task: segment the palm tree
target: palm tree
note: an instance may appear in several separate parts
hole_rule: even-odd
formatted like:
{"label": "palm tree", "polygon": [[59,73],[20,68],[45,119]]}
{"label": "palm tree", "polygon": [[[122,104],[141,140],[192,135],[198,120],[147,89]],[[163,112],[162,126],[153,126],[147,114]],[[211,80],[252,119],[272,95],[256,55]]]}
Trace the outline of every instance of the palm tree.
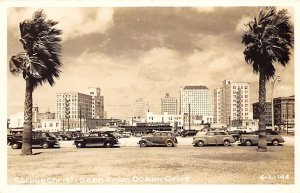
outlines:
{"label": "palm tree", "polygon": [[274,63],[278,63],[285,67],[290,60],[291,53],[289,49],[293,48],[294,39],[293,30],[293,26],[288,15],[288,11],[284,9],[277,11],[275,7],[265,7],[260,10],[258,15],[246,25],[248,29],[242,37],[242,42],[246,47],[243,53],[244,53],[245,61],[253,67],[253,72],[259,75],[259,136],[258,151],[267,151],[266,136],[266,129],[265,116],[266,108],[265,104],[266,100],[266,90],[265,86],[267,81],[275,75]]}
{"label": "palm tree", "polygon": [[22,43],[24,51],[12,56],[9,63],[10,72],[14,75],[22,73],[23,77],[26,81],[26,85],[24,109],[24,121],[22,153],[24,155],[32,155],[32,146],[31,142],[32,138],[32,96],[33,92],[37,86],[47,82],[52,86],[55,83],[54,78],[59,78],[61,63],[60,59],[61,53],[61,47],[60,43],[61,39],[59,36],[63,32],[53,27],[59,23],[51,20],[46,20],[46,16],[43,12],[43,10],[38,10],[33,15],[31,19],[22,21],[19,25],[21,35],[20,42]]}

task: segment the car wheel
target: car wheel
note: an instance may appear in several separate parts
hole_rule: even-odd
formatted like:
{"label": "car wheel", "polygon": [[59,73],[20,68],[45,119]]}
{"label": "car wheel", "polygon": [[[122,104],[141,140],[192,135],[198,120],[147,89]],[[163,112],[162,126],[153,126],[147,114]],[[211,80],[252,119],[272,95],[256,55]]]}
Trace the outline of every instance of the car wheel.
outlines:
{"label": "car wheel", "polygon": [[273,146],[278,146],[279,145],[279,141],[277,140],[273,140],[272,143]]}
{"label": "car wheel", "polygon": [[146,147],[147,145],[148,144],[144,141],[142,141],[138,144],[140,144],[140,147]]}
{"label": "car wheel", "polygon": [[223,145],[226,146],[230,146],[230,141],[228,140],[224,140]]}
{"label": "car wheel", "polygon": [[42,148],[47,149],[45,148],[49,148],[49,144],[47,142],[43,142],[45,143],[42,143]]}
{"label": "car wheel", "polygon": [[84,147],[83,143],[80,142],[76,144],[76,147],[79,148],[83,148]]}
{"label": "car wheel", "polygon": [[63,139],[66,141],[69,139],[65,138]]}
{"label": "car wheel", "polygon": [[197,144],[198,147],[203,147],[204,146],[204,142],[202,141],[198,141]]}
{"label": "car wheel", "polygon": [[113,146],[114,145],[110,142],[106,142],[105,145],[106,148],[109,148]]}
{"label": "car wheel", "polygon": [[19,149],[20,148],[20,144],[16,143],[13,143],[11,147],[13,148],[11,149]]}
{"label": "car wheel", "polygon": [[248,139],[245,143],[246,146],[251,146],[252,144],[253,143],[249,140]]}
{"label": "car wheel", "polygon": [[173,147],[174,145],[174,144],[171,140],[167,140],[166,142],[166,146],[169,147]]}

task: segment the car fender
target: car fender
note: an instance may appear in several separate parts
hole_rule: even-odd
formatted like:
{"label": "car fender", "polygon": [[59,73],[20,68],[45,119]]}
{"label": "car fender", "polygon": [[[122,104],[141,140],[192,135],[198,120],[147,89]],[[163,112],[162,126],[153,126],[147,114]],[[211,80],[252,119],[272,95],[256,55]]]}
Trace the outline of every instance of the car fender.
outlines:
{"label": "car fender", "polygon": [[152,143],[148,140],[144,139],[142,139],[137,143],[140,144],[142,142],[146,142],[148,146],[148,144],[154,144]]}
{"label": "car fender", "polygon": [[272,137],[271,143],[272,142],[275,140],[279,141],[279,143],[282,143],[286,141],[282,138],[284,137],[280,137],[274,136],[276,137]]}
{"label": "car fender", "polygon": [[236,140],[232,137],[224,137],[223,139],[223,143],[226,139],[227,140],[231,143],[234,143],[235,141]]}
{"label": "car fender", "polygon": [[207,143],[207,139],[205,138],[198,138],[194,140],[193,143],[193,144],[197,144],[199,141],[203,141],[205,146]]}
{"label": "car fender", "polygon": [[176,145],[177,141],[176,139],[168,138],[165,140],[165,144],[168,140],[172,141],[173,144]]}

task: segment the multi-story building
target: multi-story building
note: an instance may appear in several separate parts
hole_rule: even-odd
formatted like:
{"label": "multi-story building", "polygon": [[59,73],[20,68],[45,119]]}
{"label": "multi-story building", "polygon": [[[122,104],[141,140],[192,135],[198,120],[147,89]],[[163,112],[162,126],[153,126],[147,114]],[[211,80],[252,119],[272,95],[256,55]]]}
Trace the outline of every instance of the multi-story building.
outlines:
{"label": "multi-story building", "polygon": [[89,95],[92,96],[92,118],[95,119],[100,119],[104,118],[104,98],[105,97],[101,96],[101,90],[100,88],[90,87],[89,89],[88,87]]}
{"label": "multi-story building", "polygon": [[183,115],[169,114],[166,112],[162,114],[155,114],[152,112],[147,112],[147,117],[146,121],[147,123],[162,124],[166,124],[175,127],[182,127],[183,125]]}
{"label": "multi-story building", "polygon": [[62,125],[61,120],[53,119],[42,119],[41,122],[41,127],[35,129],[37,130],[35,131],[55,132],[60,132],[61,130]]}
{"label": "multi-story building", "polygon": [[12,128],[18,128],[23,127],[24,123],[24,112],[18,112],[14,114],[12,114],[10,115],[9,120],[9,126],[7,127]]}
{"label": "multi-story building", "polygon": [[282,97],[274,98],[273,102],[274,106],[274,123],[276,126],[280,126],[282,128],[294,128],[295,126],[295,95],[287,97]]}
{"label": "multi-story building", "polygon": [[[264,103],[266,104],[266,110],[265,114],[266,124],[267,126],[271,126],[272,124],[272,104],[273,103],[269,102]],[[259,103],[257,102],[252,104],[253,108],[253,119],[259,119],[259,112],[258,107],[259,109]]]}
{"label": "multi-story building", "polygon": [[147,114],[147,113],[149,110],[149,102],[143,100],[145,99],[142,98],[140,98],[136,100],[134,104],[134,117],[138,119],[142,118],[146,118]]}
{"label": "multi-story building", "polygon": [[92,119],[92,96],[76,92],[70,92],[68,93],[57,93],[56,96],[56,119],[71,119],[88,118]]}
{"label": "multi-story building", "polygon": [[214,114],[216,118],[216,123],[222,123],[227,125],[231,125],[232,120],[241,120],[246,119],[246,120],[250,118],[249,116],[250,106],[249,104],[250,100],[250,85],[249,83],[241,82],[234,82],[230,79],[227,79],[223,81],[223,83],[222,87],[216,90],[215,88],[214,95],[215,102],[214,107]]}
{"label": "multi-story building", "polygon": [[212,95],[210,90],[205,86],[186,86],[180,89],[180,114],[184,115],[185,114],[195,115],[204,116],[208,116],[212,115]]}
{"label": "multi-story building", "polygon": [[173,97],[170,96],[169,93],[166,93],[166,96],[162,98],[161,99],[161,114],[163,115],[164,113],[168,113],[170,115],[174,115],[178,114],[177,109],[177,98]]}

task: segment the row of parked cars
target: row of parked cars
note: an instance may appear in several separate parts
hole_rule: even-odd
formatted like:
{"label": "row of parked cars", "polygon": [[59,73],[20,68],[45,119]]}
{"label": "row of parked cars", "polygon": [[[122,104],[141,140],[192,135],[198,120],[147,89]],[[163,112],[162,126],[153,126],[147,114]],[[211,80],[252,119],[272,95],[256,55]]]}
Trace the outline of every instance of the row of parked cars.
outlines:
{"label": "row of parked cars", "polygon": [[[112,147],[115,145],[119,144],[119,140],[114,134],[107,132],[92,132],[87,135],[82,135],[74,138],[74,145],[78,148],[82,148],[92,146],[97,146]],[[208,145],[220,145],[229,146],[237,141],[234,136],[224,131],[208,131],[204,132],[198,132],[193,138],[192,144],[195,146],[202,147]],[[158,131],[151,134],[141,137],[138,143],[139,147],[156,146],[160,146],[175,147],[178,142],[176,136],[173,132],[167,131]],[[59,146],[58,138],[55,135],[44,132],[33,132],[32,137],[32,146],[39,146],[43,148],[48,148],[52,147]],[[244,134],[240,135],[239,140],[239,144],[249,146],[258,144],[258,132],[250,134]],[[267,142],[275,146],[285,142],[281,135],[274,131],[267,131]],[[14,136],[10,139],[9,143],[13,149],[17,149],[21,148],[22,144],[22,136]]]}

